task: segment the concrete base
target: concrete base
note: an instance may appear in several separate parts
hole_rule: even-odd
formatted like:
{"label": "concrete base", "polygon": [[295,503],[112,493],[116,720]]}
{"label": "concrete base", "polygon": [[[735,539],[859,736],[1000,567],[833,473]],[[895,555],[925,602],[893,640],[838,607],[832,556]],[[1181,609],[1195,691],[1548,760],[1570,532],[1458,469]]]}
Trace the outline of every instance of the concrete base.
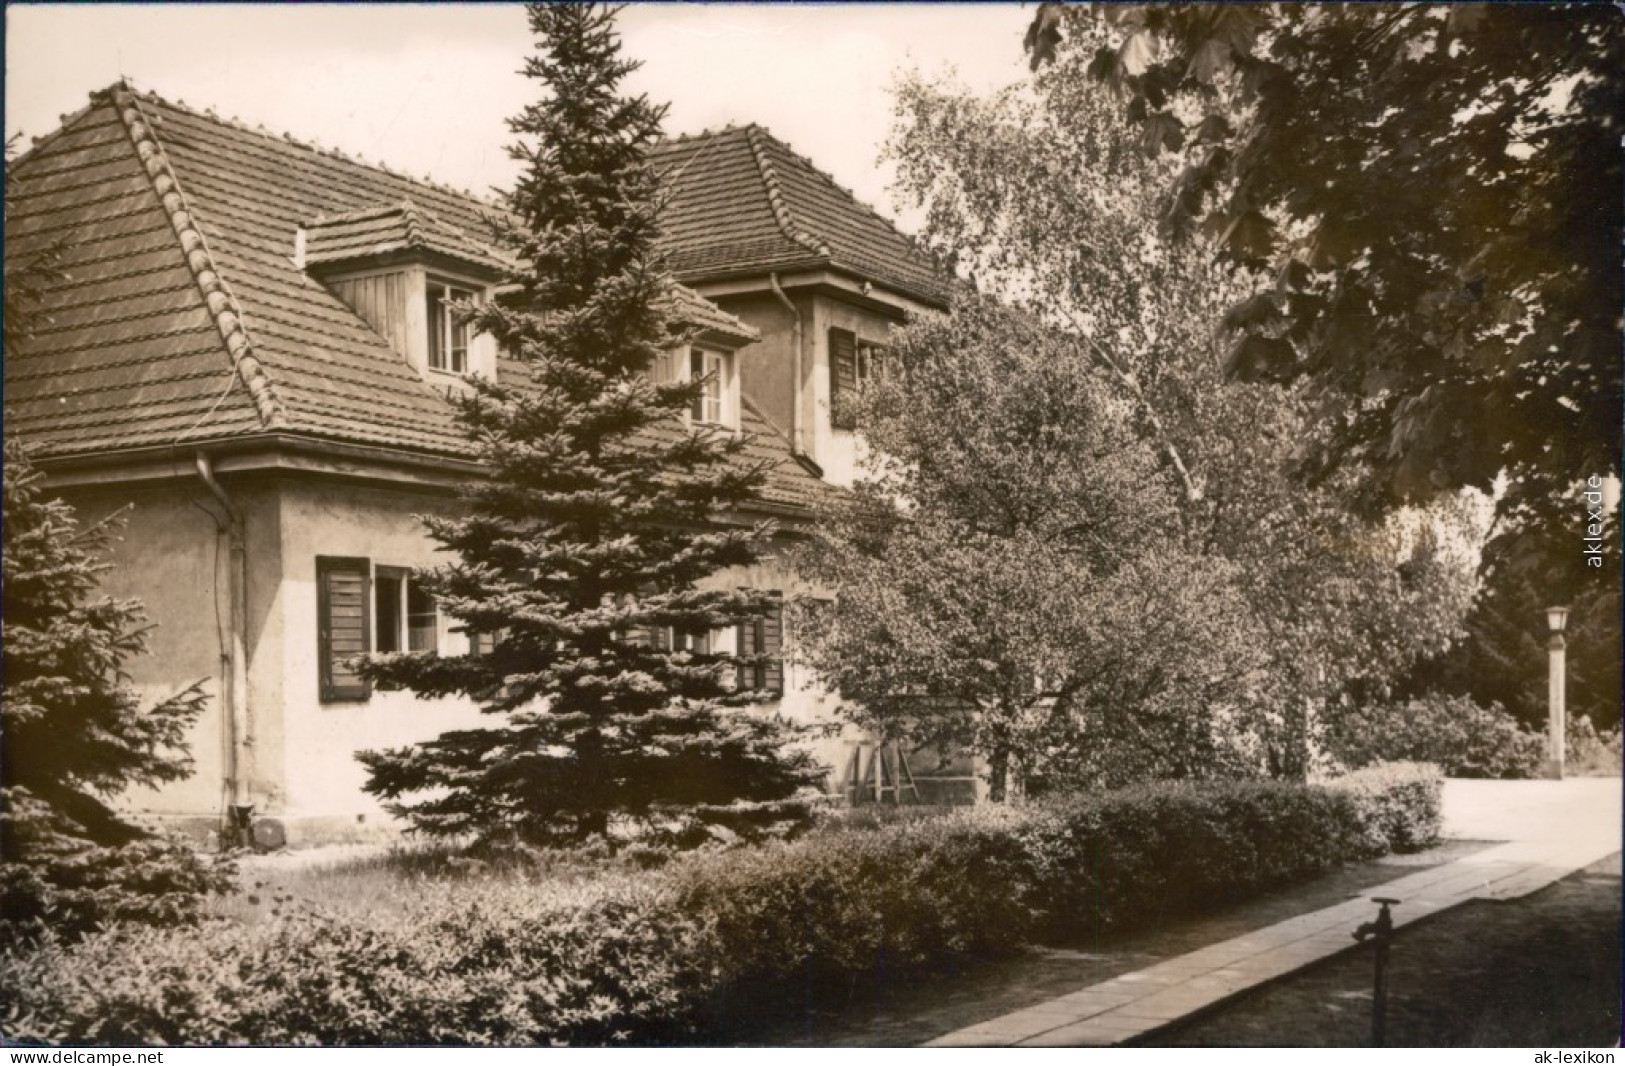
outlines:
{"label": "concrete base", "polygon": [[1542,762],[1541,773],[1542,778],[1554,780],[1563,780],[1565,775],[1565,762],[1548,758]]}

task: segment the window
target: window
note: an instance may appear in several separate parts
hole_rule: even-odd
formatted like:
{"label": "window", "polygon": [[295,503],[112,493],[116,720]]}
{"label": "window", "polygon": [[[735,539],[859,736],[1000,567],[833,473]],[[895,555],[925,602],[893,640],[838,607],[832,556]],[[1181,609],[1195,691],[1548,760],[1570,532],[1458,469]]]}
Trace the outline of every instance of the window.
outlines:
{"label": "window", "polygon": [[883,346],[860,340],[850,331],[838,328],[830,328],[828,338],[828,349],[830,380],[830,400],[833,424],[836,428],[855,429],[855,415],[851,406],[854,397],[868,384],[879,379],[883,374],[885,350]]}
{"label": "window", "polygon": [[722,352],[696,348],[690,350],[690,381],[704,380],[703,390],[695,397],[691,411],[691,417],[695,422],[725,425],[729,422],[726,400],[728,394],[729,378],[727,356]]}
{"label": "window", "polygon": [[323,702],[362,701],[371,697],[370,685],[354,671],[350,661],[369,652],[433,652],[438,650],[438,612],[434,600],[417,582],[408,568],[382,566],[374,568],[367,558],[320,557],[316,559],[320,698]]}
{"label": "window", "polygon": [[693,630],[664,626],[653,630],[652,648],[662,651],[685,651],[695,654],[709,654],[712,650],[711,633],[707,630]]}
{"label": "window", "polygon": [[324,701],[365,700],[370,696],[370,685],[347,665],[347,661],[368,651],[370,646],[369,613],[367,609],[368,559],[317,557],[320,698]]}
{"label": "window", "polygon": [[[764,690],[776,696],[782,695],[784,684],[782,651],[783,645],[783,604],[775,599],[764,616],[740,623],[737,629],[737,654],[742,661],[739,670],[739,688]],[[756,658],[754,662],[743,661]]]}
{"label": "window", "polygon": [[437,610],[433,599],[412,576],[410,571],[402,568],[378,566],[374,583],[374,611],[376,622],[376,639],[374,650],[378,652],[417,652],[437,650]]}
{"label": "window", "polygon": [[427,286],[428,366],[432,369],[458,374],[467,374],[471,325],[465,320],[459,320],[450,305],[456,301],[472,301],[475,297],[474,292],[430,279]]}

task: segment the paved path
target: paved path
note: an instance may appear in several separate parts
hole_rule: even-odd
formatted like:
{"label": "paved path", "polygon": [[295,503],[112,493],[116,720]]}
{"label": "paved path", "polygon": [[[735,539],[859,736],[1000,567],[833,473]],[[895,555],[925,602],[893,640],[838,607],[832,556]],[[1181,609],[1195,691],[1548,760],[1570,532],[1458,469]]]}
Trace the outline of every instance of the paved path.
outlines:
{"label": "paved path", "polygon": [[1592,778],[1555,782],[1450,781],[1445,790],[1444,833],[1452,838],[1507,841],[1455,861],[1388,882],[1342,904],[1314,911],[939,1037],[926,1046],[1108,1046],[1139,1038],[1246,991],[1353,947],[1352,929],[1376,915],[1370,897],[1395,897],[1394,922],[1399,928],[1471,899],[1517,899],[1621,850],[1621,780]]}

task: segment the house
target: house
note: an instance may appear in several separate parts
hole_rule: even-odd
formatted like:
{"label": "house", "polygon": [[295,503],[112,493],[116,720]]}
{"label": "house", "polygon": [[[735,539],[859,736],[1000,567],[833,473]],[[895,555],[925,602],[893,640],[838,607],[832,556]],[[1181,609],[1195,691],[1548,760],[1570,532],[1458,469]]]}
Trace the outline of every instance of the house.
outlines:
{"label": "house", "polygon": [[[446,400],[467,372],[502,378],[524,372],[446,312],[450,301],[488,295],[507,264],[485,235],[488,205],[470,196],[139,92],[123,81],[100,93],[17,162],[7,258],[59,245],[68,279],[49,288],[40,307],[45,326],[5,362],[5,430],[32,443],[51,486],[90,520],[126,508],[126,526],[105,591],[142,599],[156,625],[148,656],[130,664],[133,683],[153,697],[206,677],[213,699],[191,738],[196,771],[188,781],[127,797],[134,807],[185,825],[212,827],[234,806],[298,842],[372,835],[389,823],[363,786],[355,751],[411,743],[478,720],[471,703],[371,691],[345,664],[366,650],[466,651],[467,640],[414,584],[411,570],[441,561],[416,515],[455,513],[458,487],[481,473]],[[900,233],[763,130],[751,126],[669,142],[655,156],[671,177],[667,249],[678,280],[672,299],[694,335],[691,348],[673,353],[668,373],[716,373],[714,390],[692,415],[750,435],[750,457],[776,460],[758,509],[782,527],[773,555],[718,582],[805,593],[783,555],[822,497],[851,480],[859,449],[841,400],[876,364],[890,326],[945,302],[942,286]],[[829,721],[834,702],[792,661],[767,669],[780,713],[800,722]],[[721,645],[783,651],[782,623],[776,617],[751,630],[714,634]],[[859,774],[864,739],[851,733],[819,742],[823,761]],[[969,770],[960,764],[926,787],[963,791]]]}

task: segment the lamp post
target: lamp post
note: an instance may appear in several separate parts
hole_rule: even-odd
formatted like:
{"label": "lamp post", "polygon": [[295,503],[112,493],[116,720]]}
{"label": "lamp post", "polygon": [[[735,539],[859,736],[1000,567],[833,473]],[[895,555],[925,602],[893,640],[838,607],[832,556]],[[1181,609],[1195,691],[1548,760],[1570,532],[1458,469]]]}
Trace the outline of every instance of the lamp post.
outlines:
{"label": "lamp post", "polygon": [[1547,763],[1547,776],[1559,780],[1564,776],[1566,717],[1565,698],[1565,647],[1564,632],[1569,611],[1568,607],[1549,607],[1546,612],[1550,632],[1549,651],[1549,755]]}

